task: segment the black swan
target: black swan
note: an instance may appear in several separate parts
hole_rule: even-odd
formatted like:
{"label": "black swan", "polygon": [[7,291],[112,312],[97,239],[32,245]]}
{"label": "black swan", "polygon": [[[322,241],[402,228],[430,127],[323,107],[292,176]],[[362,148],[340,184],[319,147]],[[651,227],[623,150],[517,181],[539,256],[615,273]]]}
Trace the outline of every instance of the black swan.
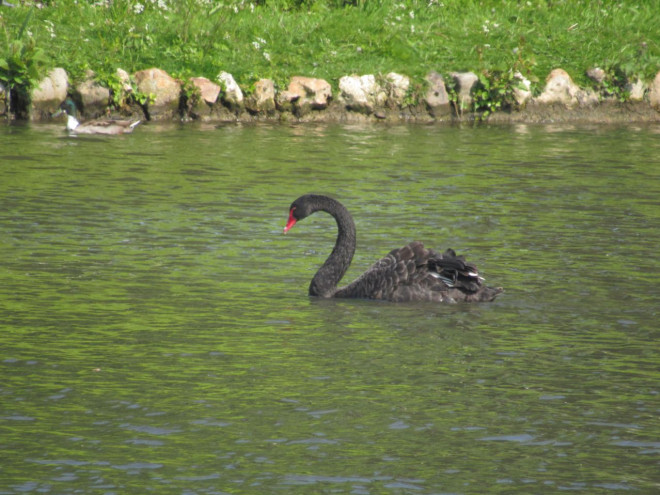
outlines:
{"label": "black swan", "polygon": [[334,217],[338,226],[338,235],[333,251],[312,279],[309,289],[309,295],[325,298],[356,298],[379,299],[400,302],[413,301],[456,302],[460,301],[475,302],[492,301],[504,289],[484,286],[484,278],[479,276],[475,265],[467,262],[450,249],[441,254],[425,248],[421,242],[414,242],[393,251],[370,267],[364,274],[345,287],[336,287],[349,267],[356,249],[356,231],[354,222],[349,212],[341,203],[327,196],[307,194],[300,197],[291,204],[288,221],[283,232],[288,232],[297,222],[318,211],[325,211]]}

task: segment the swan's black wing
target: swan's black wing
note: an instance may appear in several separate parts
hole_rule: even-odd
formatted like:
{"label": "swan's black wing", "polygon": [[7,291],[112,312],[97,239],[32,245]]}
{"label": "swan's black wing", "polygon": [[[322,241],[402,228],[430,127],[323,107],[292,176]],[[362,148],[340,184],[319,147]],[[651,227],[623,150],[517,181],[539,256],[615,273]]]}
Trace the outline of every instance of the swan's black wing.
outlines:
{"label": "swan's black wing", "polygon": [[484,285],[475,265],[465,261],[464,257],[458,256],[450,249],[441,255],[434,251],[425,249],[421,242],[414,242],[392,251],[373,265],[355,281],[337,291],[333,297],[344,297],[382,299],[401,302],[418,300],[423,301],[451,302],[460,301],[489,301],[494,299],[503,289],[491,288]]}

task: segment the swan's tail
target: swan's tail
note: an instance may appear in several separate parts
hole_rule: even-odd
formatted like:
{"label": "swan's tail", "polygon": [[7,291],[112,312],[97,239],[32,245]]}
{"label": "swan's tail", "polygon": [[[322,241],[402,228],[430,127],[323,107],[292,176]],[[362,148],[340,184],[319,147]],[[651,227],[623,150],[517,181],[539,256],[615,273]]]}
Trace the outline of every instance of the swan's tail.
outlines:
{"label": "swan's tail", "polygon": [[484,284],[485,280],[479,273],[475,264],[465,261],[465,257],[456,255],[455,251],[451,248],[440,254],[434,251],[430,250],[429,254],[428,265],[429,272],[432,276],[441,280],[448,287],[452,289],[456,289],[465,294],[465,300],[470,301],[493,301],[497,295],[504,291],[502,287],[489,287]]}

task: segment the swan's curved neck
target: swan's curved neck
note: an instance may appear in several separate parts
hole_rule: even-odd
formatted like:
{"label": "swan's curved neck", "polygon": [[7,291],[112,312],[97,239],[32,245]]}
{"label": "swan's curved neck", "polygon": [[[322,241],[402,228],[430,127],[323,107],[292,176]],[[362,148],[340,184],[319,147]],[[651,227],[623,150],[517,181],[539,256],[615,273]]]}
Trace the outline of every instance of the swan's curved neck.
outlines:
{"label": "swan's curved neck", "polygon": [[325,211],[335,218],[338,228],[338,234],[333,251],[312,279],[309,289],[309,295],[330,298],[336,292],[338,284],[350,266],[356,247],[356,233],[354,221],[346,208],[338,202],[330,198],[324,197],[315,206],[314,211]]}

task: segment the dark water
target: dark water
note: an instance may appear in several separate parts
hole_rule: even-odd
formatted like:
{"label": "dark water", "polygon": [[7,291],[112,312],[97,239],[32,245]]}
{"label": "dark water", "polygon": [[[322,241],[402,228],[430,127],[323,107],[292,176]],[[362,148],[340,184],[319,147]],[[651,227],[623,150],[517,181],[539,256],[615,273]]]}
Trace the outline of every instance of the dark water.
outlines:
{"label": "dark water", "polygon": [[[656,127],[525,126],[488,128],[304,126],[195,128],[142,126],[132,135],[113,138],[66,138],[59,127],[0,127],[0,494],[164,494],[382,494],[615,492],[656,493],[660,490],[660,360],[658,340],[660,289],[660,129]],[[355,215],[359,248],[348,278],[352,278],[391,249],[415,239],[437,249],[455,248],[477,263],[489,283],[506,287],[506,293],[492,305],[443,305],[309,300],[306,285],[334,243],[335,222],[319,214],[300,223],[286,237],[281,233],[291,201],[306,192],[328,193],[343,201]]]}

